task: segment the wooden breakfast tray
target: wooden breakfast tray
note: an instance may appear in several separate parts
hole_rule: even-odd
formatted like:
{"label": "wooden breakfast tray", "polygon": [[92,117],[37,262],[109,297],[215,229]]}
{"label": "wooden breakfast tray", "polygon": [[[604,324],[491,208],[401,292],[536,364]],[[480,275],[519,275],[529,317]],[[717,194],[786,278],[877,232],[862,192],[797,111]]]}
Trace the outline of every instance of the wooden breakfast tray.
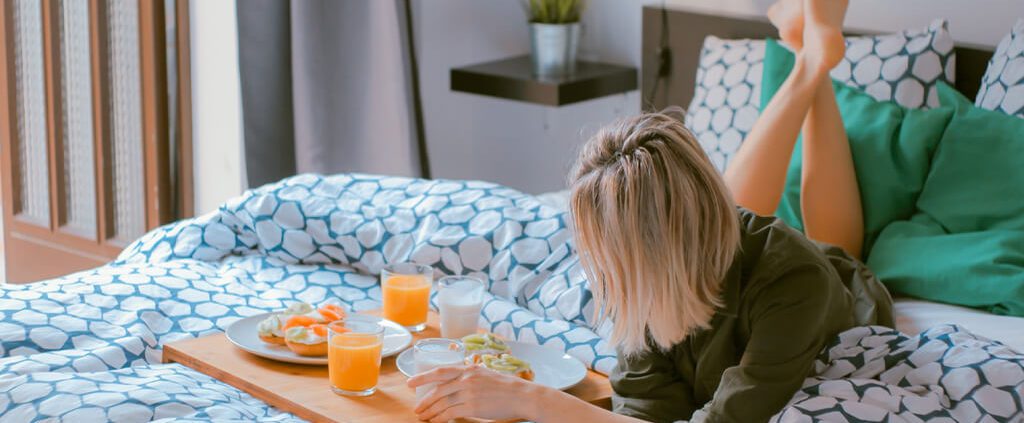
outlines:
{"label": "wooden breakfast tray", "polygon": [[[180,363],[231,385],[273,406],[307,420],[317,422],[418,422],[412,410],[415,404],[415,392],[406,386],[407,378],[397,370],[394,356],[383,359],[377,393],[368,397],[358,398],[339,396],[330,390],[326,366],[311,366],[292,364],[261,358],[237,348],[222,334],[203,337],[166,344],[163,349],[163,361]],[[612,390],[606,377],[593,371],[588,371],[587,377],[578,385],[567,392],[596,405],[609,408]],[[436,313],[431,313],[426,331],[414,335],[414,340],[439,336]]]}

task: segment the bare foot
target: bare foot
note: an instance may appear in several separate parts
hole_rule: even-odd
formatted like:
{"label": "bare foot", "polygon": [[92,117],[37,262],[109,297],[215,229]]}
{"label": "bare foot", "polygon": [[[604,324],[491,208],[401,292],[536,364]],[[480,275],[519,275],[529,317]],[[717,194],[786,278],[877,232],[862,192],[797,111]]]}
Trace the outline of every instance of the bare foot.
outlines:
{"label": "bare foot", "polygon": [[768,8],[767,15],[772,24],[778,29],[781,40],[794,49],[799,50],[803,48],[804,26],[804,17],[803,4],[804,0],[779,0]]}
{"label": "bare foot", "polygon": [[849,0],[803,0],[805,17],[803,38],[804,46],[803,53],[817,70],[827,72],[837,65],[844,58],[845,48],[845,42],[841,31]]}

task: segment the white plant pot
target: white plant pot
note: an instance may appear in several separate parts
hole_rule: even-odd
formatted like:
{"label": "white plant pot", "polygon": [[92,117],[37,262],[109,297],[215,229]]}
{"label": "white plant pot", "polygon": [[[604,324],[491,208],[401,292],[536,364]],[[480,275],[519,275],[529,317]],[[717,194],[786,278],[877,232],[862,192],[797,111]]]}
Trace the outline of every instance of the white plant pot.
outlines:
{"label": "white plant pot", "polygon": [[554,24],[532,23],[530,27],[531,43],[531,56],[535,75],[541,77],[562,77],[574,75],[576,68],[576,61],[580,35],[580,23],[564,24]]}

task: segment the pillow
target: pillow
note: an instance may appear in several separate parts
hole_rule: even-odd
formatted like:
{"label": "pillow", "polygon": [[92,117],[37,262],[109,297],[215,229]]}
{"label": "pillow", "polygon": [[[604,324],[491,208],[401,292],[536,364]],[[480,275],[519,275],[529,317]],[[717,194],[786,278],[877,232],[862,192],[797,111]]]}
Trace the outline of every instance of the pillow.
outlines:
{"label": "pillow", "polygon": [[917,203],[918,212],[908,221],[891,224],[879,237],[868,264],[891,290],[924,299],[983,308],[993,313],[1024,316],[1024,170],[1020,163],[1024,153],[1024,145],[1019,138],[1024,132],[1024,120],[976,107],[966,98],[948,86],[943,85],[938,89],[942,104],[954,107],[955,112],[933,157],[931,169]]}
{"label": "pillow", "polygon": [[725,169],[727,162],[737,150],[759,116],[760,93],[762,66],[766,43],[762,40],[724,40],[709,35],[704,42],[697,73],[694,96],[686,112],[685,123],[694,134],[715,166],[721,171]]}
{"label": "pillow", "polygon": [[[705,39],[697,72],[694,96],[687,110],[686,121],[689,128],[695,135],[716,167],[722,172],[735,153],[759,116],[762,65],[764,58],[765,42],[761,40],[724,40],[710,35]],[[862,89],[878,100],[892,100],[909,108],[936,107],[939,103],[933,88],[938,81],[952,82],[954,77],[954,57],[953,42],[944,20],[936,20],[926,29],[905,31],[894,34],[864,37],[848,37],[845,59],[832,71],[833,78],[854,87]]]}
{"label": "pillow", "polygon": [[[907,108],[892,102],[878,100],[862,91],[834,81],[837,102],[849,140],[860,190],[864,220],[865,237],[863,255],[867,257],[878,234],[891,222],[909,218],[915,211],[915,204],[927,177],[930,160],[954,111],[950,108],[922,109]],[[803,230],[800,200],[802,161],[802,140],[798,139],[789,166],[782,200],[776,215],[798,230]],[[768,40],[763,75],[762,105],[766,105],[779,89],[792,68],[795,60],[793,54],[773,40]]]}
{"label": "pillow", "polygon": [[999,111],[1009,115],[1024,118],[1024,19],[1020,19],[1008,35],[999,43],[982,80],[981,86],[975,101],[975,105],[983,109]]}

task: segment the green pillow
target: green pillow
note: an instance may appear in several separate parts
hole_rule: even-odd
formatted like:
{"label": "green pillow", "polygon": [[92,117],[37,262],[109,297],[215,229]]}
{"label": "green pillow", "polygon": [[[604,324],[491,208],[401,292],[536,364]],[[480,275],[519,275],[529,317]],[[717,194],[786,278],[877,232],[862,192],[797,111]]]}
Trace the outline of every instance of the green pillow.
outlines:
{"label": "green pillow", "polygon": [[[951,107],[926,110],[905,108],[892,102],[879,101],[860,90],[833,81],[838,106],[842,116],[850,145],[860,190],[865,230],[863,256],[868,257],[877,237],[889,223],[909,218],[915,211],[915,204],[927,177],[930,161],[943,132],[953,113]],[[769,39],[766,46],[762,83],[761,105],[763,109],[779,89],[794,65],[794,55],[774,40]],[[800,205],[800,184],[802,165],[802,140],[798,139],[789,166],[783,198],[775,214],[790,225],[802,231],[803,227]]]}
{"label": "green pillow", "polygon": [[1024,316],[1024,164],[1024,119],[978,108],[949,86],[939,85],[940,103],[955,108],[955,113],[947,128],[933,159],[931,169],[917,204],[918,212],[909,221],[892,224],[878,238],[868,264],[891,290],[920,298],[982,308],[997,314]]}
{"label": "green pillow", "polygon": [[948,85],[943,84],[938,87],[941,105],[955,107],[955,114],[933,159],[932,169],[916,207],[950,232],[957,233],[1007,228],[1024,230],[1024,119],[976,107],[973,103]]}

